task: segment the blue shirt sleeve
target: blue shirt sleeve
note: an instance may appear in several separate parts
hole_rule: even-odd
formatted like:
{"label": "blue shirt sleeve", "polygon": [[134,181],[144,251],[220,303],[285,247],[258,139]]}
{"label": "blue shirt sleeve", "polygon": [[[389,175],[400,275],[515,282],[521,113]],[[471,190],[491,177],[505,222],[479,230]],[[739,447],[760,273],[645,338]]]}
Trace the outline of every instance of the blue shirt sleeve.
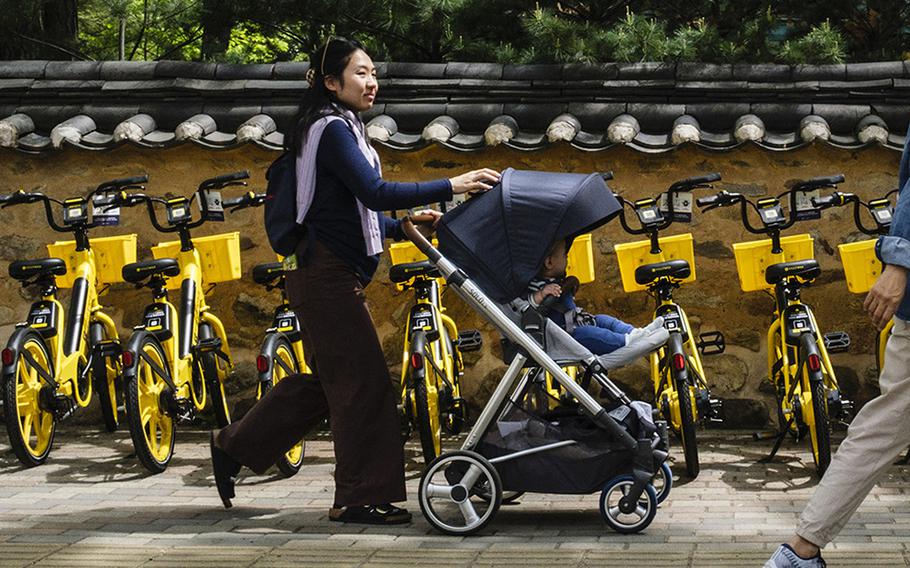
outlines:
{"label": "blue shirt sleeve", "polygon": [[895,208],[889,235],[880,237],[876,245],[876,251],[879,257],[884,263],[899,266],[910,269],[910,184],[907,183],[910,179],[910,130],[909,128],[899,168],[899,197]]}
{"label": "blue shirt sleeve", "polygon": [[409,208],[432,203],[450,200],[452,196],[452,188],[448,178],[426,182],[392,182],[383,180],[360,150],[355,135],[344,121],[333,121],[324,129],[317,153],[317,167],[334,175],[368,208],[375,211],[380,211]]}
{"label": "blue shirt sleeve", "polygon": [[392,238],[396,241],[402,241],[406,238],[401,227],[401,221],[397,219],[393,219],[390,217],[383,214],[380,217],[383,227],[383,232],[387,238]]}

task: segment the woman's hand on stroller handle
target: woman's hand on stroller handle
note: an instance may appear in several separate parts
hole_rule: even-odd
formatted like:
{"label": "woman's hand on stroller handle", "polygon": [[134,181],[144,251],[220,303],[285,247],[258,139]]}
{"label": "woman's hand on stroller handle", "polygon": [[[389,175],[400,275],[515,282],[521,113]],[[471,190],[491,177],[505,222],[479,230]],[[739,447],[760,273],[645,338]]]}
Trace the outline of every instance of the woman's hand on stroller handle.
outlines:
{"label": "woman's hand on stroller handle", "polygon": [[415,227],[425,238],[429,238],[435,231],[442,216],[441,212],[430,209],[426,209],[415,212],[409,212],[408,217]]}
{"label": "woman's hand on stroller handle", "polygon": [[489,168],[476,169],[449,179],[452,186],[453,194],[460,194],[470,192],[487,191],[494,185],[500,181],[500,173]]}

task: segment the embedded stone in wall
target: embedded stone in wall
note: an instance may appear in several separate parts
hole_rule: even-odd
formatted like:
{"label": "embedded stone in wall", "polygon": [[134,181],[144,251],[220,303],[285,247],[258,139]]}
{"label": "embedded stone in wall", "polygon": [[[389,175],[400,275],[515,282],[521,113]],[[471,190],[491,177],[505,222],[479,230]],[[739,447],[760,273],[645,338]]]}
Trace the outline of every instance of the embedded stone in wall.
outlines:
{"label": "embedded stone in wall", "polygon": [[723,425],[725,428],[760,429],[767,427],[771,424],[769,409],[763,401],[745,398],[729,398],[723,400],[723,413],[724,421]]}

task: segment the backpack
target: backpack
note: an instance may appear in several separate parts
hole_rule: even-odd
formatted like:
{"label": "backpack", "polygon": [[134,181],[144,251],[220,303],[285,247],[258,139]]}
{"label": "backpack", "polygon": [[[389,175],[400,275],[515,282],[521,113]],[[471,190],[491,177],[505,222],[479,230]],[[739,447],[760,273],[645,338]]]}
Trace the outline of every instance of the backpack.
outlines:
{"label": "backpack", "polygon": [[267,184],[266,197],[264,203],[264,216],[265,228],[271,248],[279,255],[288,256],[294,254],[300,241],[305,237],[305,227],[297,223],[296,218],[297,213],[296,198],[297,185],[296,180],[296,154],[292,151],[285,151],[271,164],[266,173]]}

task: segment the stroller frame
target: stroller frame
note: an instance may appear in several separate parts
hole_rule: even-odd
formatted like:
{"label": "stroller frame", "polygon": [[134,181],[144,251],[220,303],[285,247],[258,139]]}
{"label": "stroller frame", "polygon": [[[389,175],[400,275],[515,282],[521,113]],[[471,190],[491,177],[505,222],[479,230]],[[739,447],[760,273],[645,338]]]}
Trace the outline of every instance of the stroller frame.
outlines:
{"label": "stroller frame", "polygon": [[[488,430],[506,411],[506,404],[520,401],[530,379],[527,373],[518,381],[529,359],[549,373],[579,404],[584,413],[614,441],[632,454],[632,477],[624,476],[622,494],[617,505],[605,510],[604,500],[612,483],[605,489],[601,499],[601,511],[606,521],[618,532],[637,532],[649,524],[656,512],[657,500],[651,481],[667,457],[665,423],[657,428],[659,434],[636,440],[609,414],[605,408],[568,375],[557,362],[533,338],[514,322],[458,267],[431,244],[414,226],[409,218],[404,218],[401,225],[405,234],[437,268],[449,286],[466,302],[485,317],[519,349],[463,443],[460,451],[444,453],[428,466],[421,480],[420,505],[425,516],[435,528],[447,534],[466,535],[479,531],[495,516],[502,499],[502,487],[495,469],[495,464],[576,444],[574,440],[566,440],[487,459],[475,451]],[[607,376],[596,355],[591,354],[583,360],[574,362],[583,366],[613,400],[628,406],[632,401]],[[437,518],[430,503],[431,498],[448,498],[457,504],[464,518],[464,525],[455,525]],[[454,461],[463,461],[467,466],[463,476],[446,486],[429,483],[433,475]],[[629,526],[611,523],[607,513],[633,514],[638,511],[643,522]],[[490,504],[485,513],[479,516],[470,501],[471,494],[480,496]],[[538,321],[540,330],[553,323],[541,316]]]}

